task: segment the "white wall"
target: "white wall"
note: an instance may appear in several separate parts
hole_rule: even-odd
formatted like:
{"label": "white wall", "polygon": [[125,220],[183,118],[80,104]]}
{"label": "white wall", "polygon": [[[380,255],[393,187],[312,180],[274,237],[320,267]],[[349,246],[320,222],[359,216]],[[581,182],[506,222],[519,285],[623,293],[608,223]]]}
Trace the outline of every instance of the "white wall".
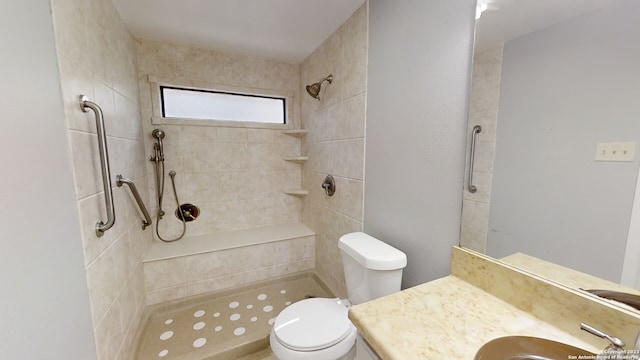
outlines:
{"label": "white wall", "polygon": [[0,160],[3,175],[0,181],[0,283],[2,290],[0,299],[0,359],[96,359],[78,215],[76,207],[58,74],[49,0],[13,1],[9,11],[0,11],[0,31],[3,41],[3,59],[0,68]]}
{"label": "white wall", "polygon": [[625,1],[622,5],[589,14],[504,44],[504,50],[498,123],[487,253],[497,258],[519,251],[557,263],[616,282],[620,281],[638,170],[638,152],[634,162],[594,162],[596,142],[640,142],[639,102],[640,96],[640,42],[633,40],[640,36],[640,4],[636,1]]}
{"label": "white wall", "polygon": [[372,0],[370,4],[365,169],[364,231],[406,252],[409,262],[404,274],[403,287],[411,286],[449,274],[450,248],[458,243],[460,226],[470,74],[475,5],[475,1],[418,0],[395,2],[380,0]]}

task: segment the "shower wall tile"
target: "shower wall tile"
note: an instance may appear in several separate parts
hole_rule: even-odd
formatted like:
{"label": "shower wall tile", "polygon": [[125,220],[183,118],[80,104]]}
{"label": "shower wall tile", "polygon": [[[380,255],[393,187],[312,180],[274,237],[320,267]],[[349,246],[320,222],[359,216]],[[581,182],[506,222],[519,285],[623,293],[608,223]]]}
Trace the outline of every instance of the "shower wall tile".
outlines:
{"label": "shower wall tile", "polygon": [[[366,77],[368,26],[368,9],[366,1],[347,21],[301,64],[301,90],[304,91],[304,85],[316,82],[329,74],[333,75],[333,83],[323,83],[319,101],[308,96],[301,97],[302,126],[309,132],[302,144],[302,152],[310,158],[303,166],[302,186],[310,192],[303,204],[303,222],[316,232],[316,272],[337,296],[346,296],[341,255],[337,245],[339,237],[349,232],[362,231],[363,223],[365,110],[366,106]],[[326,196],[320,185],[328,173],[336,180],[336,193],[331,197]]]}
{"label": "shower wall tile", "polygon": [[[68,135],[85,260],[92,312],[96,348],[99,360],[128,359],[133,346],[131,338],[138,326],[144,305],[143,269],[141,263],[142,256],[151,244],[150,230],[142,231],[139,212],[127,187],[116,187],[115,176],[120,174],[134,181],[145,203],[149,204],[148,192],[147,163],[143,150],[142,129],[140,118],[135,42],[109,0],[54,0],[51,2],[62,93],[66,120],[69,131]],[[95,228],[97,221],[106,219],[94,113],[81,111],[78,101],[78,95],[85,95],[101,107],[104,116],[110,160],[116,221],[114,226],[101,237],[96,236]]]}
{"label": "shower wall tile", "polygon": [[494,163],[497,117],[499,106],[499,91],[501,78],[502,56],[502,46],[494,49],[490,49],[474,54],[472,81],[470,97],[469,122],[467,136],[467,149],[470,145],[472,129],[476,125],[480,125],[482,130],[477,137],[473,178],[478,189],[476,193],[467,192],[469,166],[469,151],[467,151],[465,166],[465,188],[463,198],[463,214],[461,222],[461,245],[478,251],[485,252],[488,230],[492,175]]}
{"label": "shower wall tile", "polygon": [[[137,53],[139,70],[140,101],[146,153],[151,154],[154,142],[149,133],[156,128],[162,128],[165,132],[166,171],[175,170],[177,190],[182,202],[190,201],[200,207],[201,214],[198,220],[188,224],[187,236],[220,231],[235,230],[300,221],[301,217],[302,199],[283,194],[287,188],[300,188],[301,170],[300,165],[289,163],[282,158],[301,154],[300,139],[282,134],[282,131],[269,128],[252,128],[211,125],[152,125],[151,120],[153,115],[149,79],[149,75],[202,84],[234,86],[259,89],[275,90],[293,95],[293,110],[289,117],[290,123],[299,124],[299,99],[300,75],[299,66],[256,57],[222,53],[217,51],[154,41],[145,39],[138,39]],[[172,215],[161,221],[159,230],[178,235],[182,226]],[[154,164],[146,166],[151,199],[155,199]],[[165,200],[163,208],[170,209],[174,206],[173,194],[168,193],[165,184]]]}
{"label": "shower wall tile", "polygon": [[144,264],[145,284],[145,290],[150,290],[175,286],[186,282],[185,263],[185,258],[175,258],[162,261],[153,262]]}
{"label": "shower wall tile", "polygon": [[59,53],[58,58],[60,77],[65,80],[61,85],[63,97],[64,108],[67,115],[68,128],[89,133],[96,133],[95,120],[92,112],[86,112],[78,111],[79,107],[78,96],[84,95],[91,99],[95,99],[94,92],[94,81],[91,73],[78,65],[65,56]]}
{"label": "shower wall tile", "polygon": [[235,287],[249,283],[313,269],[315,265],[315,236],[303,237],[195,255],[171,259],[148,262],[144,264],[145,282],[147,294],[147,304],[151,304]]}
{"label": "shower wall tile", "polygon": [[366,90],[366,74],[368,54],[368,22],[367,6],[362,6],[351,16],[343,26],[345,28],[344,45],[344,69],[343,73],[344,77],[343,94],[343,98],[349,98],[359,94],[363,94]]}
{"label": "shower wall tile", "polygon": [[99,192],[102,184],[100,160],[97,147],[97,136],[93,134],[70,131],[69,136],[73,165],[75,189],[77,199],[81,199]]}

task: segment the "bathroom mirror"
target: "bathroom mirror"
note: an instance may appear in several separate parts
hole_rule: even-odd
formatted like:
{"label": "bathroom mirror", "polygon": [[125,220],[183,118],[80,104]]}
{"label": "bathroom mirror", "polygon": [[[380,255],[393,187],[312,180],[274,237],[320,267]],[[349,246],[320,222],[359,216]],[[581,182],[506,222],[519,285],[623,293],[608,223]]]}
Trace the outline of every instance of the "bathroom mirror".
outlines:
{"label": "bathroom mirror", "polygon": [[[476,38],[468,134],[476,124],[483,128],[476,136],[473,181],[478,190],[472,194],[465,185],[460,244],[571,287],[588,289],[599,284],[636,293],[640,276],[640,250],[636,250],[640,239],[635,229],[640,224],[640,214],[633,212],[634,206],[640,209],[640,196],[636,197],[640,151],[636,146],[640,141],[640,2],[632,0],[490,0],[476,24]],[[558,266],[577,270],[568,273]],[[471,162],[467,150],[467,172]],[[595,281],[602,278],[610,283]]]}

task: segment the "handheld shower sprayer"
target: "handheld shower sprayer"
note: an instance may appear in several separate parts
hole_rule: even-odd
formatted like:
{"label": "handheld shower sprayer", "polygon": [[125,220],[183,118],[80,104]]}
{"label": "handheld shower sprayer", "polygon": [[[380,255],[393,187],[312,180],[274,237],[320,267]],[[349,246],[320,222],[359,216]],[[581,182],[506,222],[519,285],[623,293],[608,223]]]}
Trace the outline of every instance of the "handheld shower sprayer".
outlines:
{"label": "handheld shower sprayer", "polygon": [[[164,188],[165,174],[163,140],[165,136],[165,132],[160,129],[154,129],[152,132],[152,136],[156,139],[156,143],[154,145],[154,156],[149,157],[155,164],[156,186],[157,193],[158,207],[156,226],[156,233],[159,239],[165,242],[171,242],[176,241],[182,238],[186,231],[186,223],[185,216],[181,210],[178,217],[181,220],[183,227],[181,234],[176,238],[172,239],[164,239],[159,232],[159,224],[165,213],[162,207]],[[171,180],[174,196],[177,204],[180,206],[175,185],[175,180],[176,172],[172,170],[168,174]],[[188,221],[194,220],[197,216],[197,212],[192,220],[191,217]]]}
{"label": "handheld shower sprayer", "polygon": [[163,130],[159,129],[154,129],[152,133],[152,135],[157,141],[155,145],[154,144],[154,148],[156,152],[156,157],[159,157],[160,161],[164,161],[163,144],[162,140],[165,136],[165,132]]}

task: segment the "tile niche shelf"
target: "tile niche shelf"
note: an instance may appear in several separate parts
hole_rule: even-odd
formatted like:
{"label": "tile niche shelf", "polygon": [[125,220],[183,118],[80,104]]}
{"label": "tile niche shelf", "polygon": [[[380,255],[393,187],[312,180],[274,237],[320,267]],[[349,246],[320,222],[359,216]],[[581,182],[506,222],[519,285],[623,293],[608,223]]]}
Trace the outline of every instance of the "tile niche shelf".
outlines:
{"label": "tile niche shelf", "polygon": [[[294,129],[292,130],[285,130],[282,132],[283,134],[299,138],[301,138],[307,135],[307,130],[303,129]],[[308,156],[287,156],[282,158],[283,160],[300,164],[304,163],[308,160]],[[309,191],[304,189],[288,189],[283,192],[289,195],[301,197],[309,194]]]}

